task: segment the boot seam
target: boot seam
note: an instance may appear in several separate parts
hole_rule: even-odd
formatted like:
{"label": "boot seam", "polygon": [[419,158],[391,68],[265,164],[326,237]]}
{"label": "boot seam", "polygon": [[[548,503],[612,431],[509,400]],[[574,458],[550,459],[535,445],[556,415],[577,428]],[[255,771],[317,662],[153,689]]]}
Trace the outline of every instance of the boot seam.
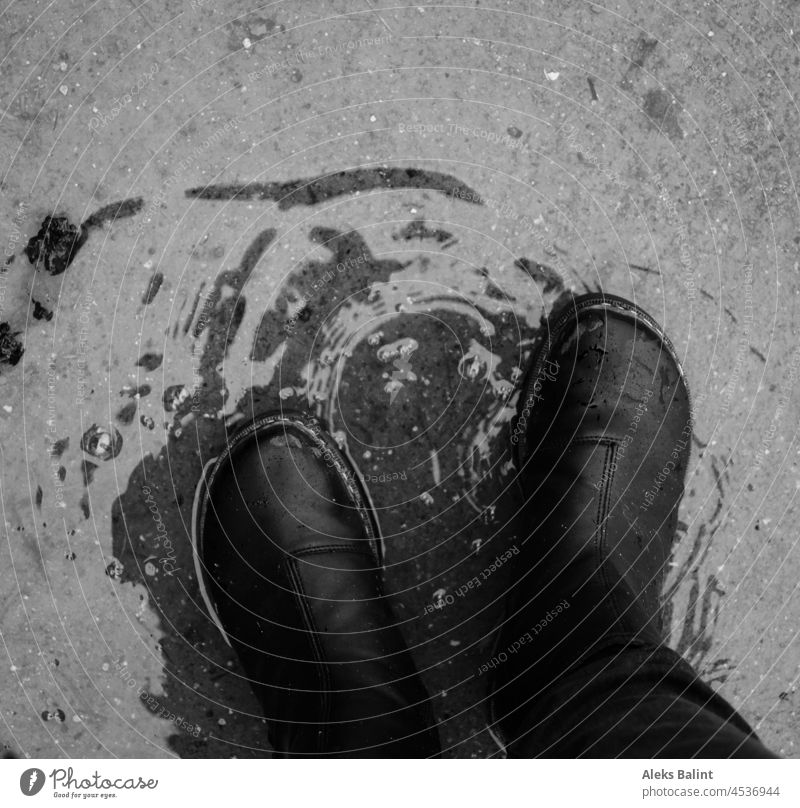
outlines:
{"label": "boot seam", "polygon": [[332,553],[352,553],[365,556],[376,562],[376,560],[373,552],[355,544],[331,544],[327,545],[321,545],[302,549],[295,552],[292,557],[296,559],[302,558],[311,555],[316,555]]}
{"label": "boot seam", "polygon": [[318,629],[311,610],[306,602],[307,596],[295,559],[289,558],[285,563],[289,578],[294,588],[294,597],[309,634],[309,638],[316,660],[314,667],[316,669],[321,689],[319,694],[322,707],[321,732],[317,732],[317,751],[322,752],[327,748],[331,703],[330,694],[332,690],[331,674],[321,644],[318,640]]}

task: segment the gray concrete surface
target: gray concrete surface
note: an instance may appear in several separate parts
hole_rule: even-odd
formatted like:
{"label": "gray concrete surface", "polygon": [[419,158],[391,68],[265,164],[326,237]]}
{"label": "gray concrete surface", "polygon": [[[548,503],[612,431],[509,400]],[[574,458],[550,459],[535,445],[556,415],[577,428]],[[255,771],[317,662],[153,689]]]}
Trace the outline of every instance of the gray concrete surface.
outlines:
{"label": "gray concrete surface", "polygon": [[[797,756],[798,602],[798,249],[796,4],[514,2],[400,5],[381,0],[256,4],[193,2],[31,2],[6,6],[0,28],[0,235],[8,265],[1,277],[0,316],[25,349],[17,364],[0,364],[1,503],[0,592],[1,741],[8,752],[37,757],[268,756],[259,709],[198,598],[187,534],[193,493],[203,463],[223,445],[226,422],[280,403],[300,407],[308,398],[342,436],[371,483],[387,539],[389,589],[434,700],[448,756],[498,755],[486,730],[485,683],[476,671],[484,659],[509,564],[443,609],[425,607],[454,593],[515,540],[498,529],[491,506],[504,481],[503,430],[510,411],[508,394],[542,314],[567,290],[601,289],[633,298],[662,321],[683,359],[696,400],[696,439],[668,594],[672,641],[782,755]],[[23,249],[53,212],[90,225],[85,243],[62,275],[34,268]],[[84,450],[80,439],[93,426],[122,439],[120,453],[105,461]],[[189,398],[165,412],[165,390],[185,384]],[[290,182],[350,171],[291,194]],[[234,200],[224,186],[262,183]],[[142,200],[115,212],[113,202]],[[403,363],[400,346],[417,346]]]}

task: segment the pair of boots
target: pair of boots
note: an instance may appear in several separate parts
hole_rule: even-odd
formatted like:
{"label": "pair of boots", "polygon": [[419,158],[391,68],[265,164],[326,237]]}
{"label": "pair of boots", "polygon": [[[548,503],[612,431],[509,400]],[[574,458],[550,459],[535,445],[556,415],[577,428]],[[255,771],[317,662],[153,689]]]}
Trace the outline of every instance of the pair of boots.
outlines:
{"label": "pair of boots", "polygon": [[[520,513],[505,515],[526,525],[504,619],[497,632],[489,695],[492,726],[516,754],[547,753],[530,745],[536,726],[554,720],[553,699],[562,683],[584,671],[606,670],[618,652],[639,653],[649,660],[664,650],[659,601],[690,453],[691,407],[685,378],[670,342],[649,314],[620,298],[595,293],[574,299],[551,317],[531,357],[510,436],[524,502]],[[375,518],[353,466],[317,421],[304,415],[283,413],[264,416],[237,433],[198,486],[193,526],[198,577],[210,614],[236,653],[262,705],[273,749],[286,756],[435,757],[440,749],[427,694],[381,590],[382,546]],[[553,736],[553,749],[576,728],[562,726]],[[566,751],[594,754],[585,738]]]}

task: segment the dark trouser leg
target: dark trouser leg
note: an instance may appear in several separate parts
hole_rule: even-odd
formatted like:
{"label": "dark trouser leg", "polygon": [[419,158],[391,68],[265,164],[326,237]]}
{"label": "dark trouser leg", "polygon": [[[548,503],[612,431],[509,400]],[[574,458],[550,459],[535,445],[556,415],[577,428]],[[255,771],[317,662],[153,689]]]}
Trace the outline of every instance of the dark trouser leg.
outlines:
{"label": "dark trouser leg", "polygon": [[695,674],[692,668],[675,652],[665,647],[617,647],[603,649],[593,658],[562,677],[521,711],[516,738],[509,740],[509,756],[518,758],[541,757],[736,758],[769,758],[777,757],[761,743],[741,716]]}

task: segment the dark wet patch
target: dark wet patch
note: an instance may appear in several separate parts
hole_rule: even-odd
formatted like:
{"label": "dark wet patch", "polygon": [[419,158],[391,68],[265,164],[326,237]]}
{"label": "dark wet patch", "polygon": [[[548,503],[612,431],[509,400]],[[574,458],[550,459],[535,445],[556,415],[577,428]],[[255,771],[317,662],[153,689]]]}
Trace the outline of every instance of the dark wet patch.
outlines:
{"label": "dark wet patch", "polygon": [[397,241],[400,240],[408,241],[416,239],[430,239],[440,243],[447,242],[453,240],[453,234],[448,231],[437,228],[429,228],[423,219],[418,219],[409,223],[400,230],[392,235],[393,240]]}
{"label": "dark wet patch", "polygon": [[647,92],[644,99],[643,106],[644,111],[654,126],[661,132],[670,137],[683,138],[683,131],[680,125],[678,116],[680,109],[673,95],[659,88],[655,88]]}
{"label": "dark wet patch", "polygon": [[90,509],[88,493],[84,492],[79,502],[79,506],[84,519],[89,520],[91,513]]}
{"label": "dark wet patch", "polygon": [[141,356],[137,362],[137,365],[148,371],[154,371],[160,366],[163,360],[163,354],[153,353],[146,353]]}
{"label": "dark wet patch", "polygon": [[623,89],[631,89],[635,77],[655,50],[658,44],[658,40],[640,36],[635,43],[633,50],[629,58],[629,64],[621,81],[620,84]]}
{"label": "dark wet patch", "polygon": [[85,226],[72,224],[66,216],[46,216],[37,234],[30,239],[24,251],[32,265],[37,269],[43,269],[49,274],[54,276],[64,273],[88,237],[88,231]]}
{"label": "dark wet patch", "polygon": [[119,455],[123,444],[122,436],[114,426],[107,430],[94,423],[83,435],[81,441],[81,449],[85,452],[104,461],[109,460]]}
{"label": "dark wet patch", "polygon": [[81,463],[81,472],[84,486],[90,485],[93,480],[95,472],[99,466],[92,462],[84,459]]}
{"label": "dark wet patch", "polygon": [[163,273],[159,272],[154,272],[149,281],[146,289],[142,297],[142,302],[144,305],[148,305],[154,300],[160,289],[164,278]]}
{"label": "dark wet patch", "polygon": [[0,324],[0,364],[7,364],[13,366],[18,363],[24,351],[24,346],[15,338],[22,332],[12,332],[8,323],[4,322]]}
{"label": "dark wet patch", "polygon": [[70,442],[70,437],[65,437],[54,442],[50,449],[51,456],[59,459],[69,446]]}
{"label": "dark wet patch", "polygon": [[507,132],[510,137],[517,139],[521,137],[523,133],[522,130],[515,126],[510,126],[507,128]]}
{"label": "dark wet patch", "polygon": [[101,208],[84,221],[83,226],[88,229],[101,226],[108,222],[113,222],[118,219],[130,217],[136,214],[142,210],[144,206],[144,200],[140,197],[136,197],[112,203]]}
{"label": "dark wet patch", "polygon": [[62,483],[65,480],[67,472],[66,468],[63,465],[58,467],[57,474],[59,479]]}
{"label": "dark wet patch", "polygon": [[483,293],[488,297],[492,299],[508,301],[513,299],[499,287],[494,282],[490,277],[488,269],[483,266],[480,270],[481,275],[485,278],[486,284]]}
{"label": "dark wet patch", "polygon": [[642,272],[646,274],[660,274],[658,271],[645,266],[632,263],[628,263],[629,268]]}
{"label": "dark wet patch", "polygon": [[533,280],[542,285],[542,291],[546,293],[557,290],[560,291],[564,289],[564,282],[556,270],[544,264],[539,263],[523,257],[515,260],[515,266],[528,274]]}
{"label": "dark wet patch", "polygon": [[339,196],[379,189],[397,189],[402,188],[437,191],[476,204],[481,204],[479,194],[451,175],[414,168],[364,168],[286,182],[249,183],[242,185],[216,185],[188,189],[185,193],[187,197],[209,200],[269,200],[277,202],[279,210],[286,210],[298,205],[314,205]]}
{"label": "dark wet patch", "polygon": [[[207,298],[193,333],[196,338],[200,337],[207,326],[213,320],[218,321],[220,317],[224,318],[230,330],[236,331],[244,315],[244,298],[237,294],[222,300],[222,285],[230,286],[236,293],[241,292],[247,279],[268,247],[275,238],[276,232],[272,227],[260,232],[246,250],[236,270],[221,273],[218,277],[215,287]],[[226,278],[227,282],[220,283],[219,278]]]}
{"label": "dark wet patch", "polygon": [[35,498],[36,507],[40,509],[42,504],[43,498],[43,491],[41,485],[37,485],[37,488]]}
{"label": "dark wet patch", "polygon": [[[731,482],[726,463],[721,472],[715,459],[712,455],[711,467],[716,483],[717,499],[713,513],[704,523],[698,526],[688,555],[677,567],[673,580],[664,595],[664,625],[671,626],[673,615],[673,601],[679,587],[690,581],[688,600],[680,633],[673,646],[679,654],[688,660],[704,679],[710,682],[721,683],[727,679],[732,665],[729,659],[707,662],[712,647],[713,633],[719,618],[721,598],[726,594],[715,574],[707,572],[706,564],[716,535],[726,520],[725,497],[725,484]],[[675,560],[677,541],[673,547],[671,562]]]}
{"label": "dark wet patch", "polygon": [[128,425],[132,423],[135,417],[137,406],[136,402],[131,402],[119,410],[116,415],[116,419],[123,425]]}
{"label": "dark wet patch", "polygon": [[43,320],[50,321],[54,317],[53,312],[42,305],[39,301],[32,299],[33,307],[32,316],[37,320]]}

